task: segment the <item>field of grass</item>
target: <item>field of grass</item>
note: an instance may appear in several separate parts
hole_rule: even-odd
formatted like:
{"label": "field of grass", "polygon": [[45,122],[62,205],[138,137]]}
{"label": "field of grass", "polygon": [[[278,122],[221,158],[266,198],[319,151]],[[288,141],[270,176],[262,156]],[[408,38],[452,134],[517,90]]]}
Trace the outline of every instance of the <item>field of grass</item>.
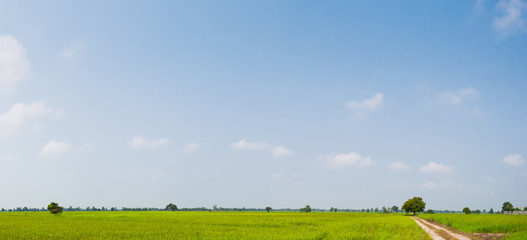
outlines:
{"label": "field of grass", "polygon": [[468,233],[507,233],[511,235],[505,238],[507,239],[527,239],[527,216],[523,215],[513,215],[491,214],[468,214],[470,215],[462,214],[422,214],[418,216],[424,219],[431,219],[443,224]]}
{"label": "field of grass", "polygon": [[9,212],[0,214],[0,239],[7,239],[429,239],[425,232],[410,218],[397,214],[349,213],[320,213],[266,212],[65,212],[59,215],[54,215],[44,212]]}

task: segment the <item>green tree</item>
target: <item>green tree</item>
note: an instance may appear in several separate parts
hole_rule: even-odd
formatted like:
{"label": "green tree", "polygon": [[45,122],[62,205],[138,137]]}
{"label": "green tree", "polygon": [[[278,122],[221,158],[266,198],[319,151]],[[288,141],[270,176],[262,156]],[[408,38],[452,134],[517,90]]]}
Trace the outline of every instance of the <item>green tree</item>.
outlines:
{"label": "green tree", "polygon": [[301,208],[300,211],[303,212],[311,212],[311,208],[310,205],[306,205],[306,207],[305,208]]}
{"label": "green tree", "polygon": [[58,203],[52,202],[48,205],[47,209],[50,211],[51,214],[58,214],[63,212],[63,207],[58,205]]}
{"label": "green tree", "polygon": [[491,214],[495,213],[493,212],[495,211],[491,208],[488,213]]}
{"label": "green tree", "polygon": [[412,212],[414,216],[416,212],[423,212],[426,204],[421,197],[415,197],[411,199],[410,199],[404,203],[402,207],[400,208],[407,214],[410,212]]}
{"label": "green tree", "polygon": [[502,208],[502,213],[506,212],[504,211],[510,212],[514,211],[514,209],[513,205],[509,202],[504,202]]}
{"label": "green tree", "polygon": [[170,203],[166,206],[165,210],[168,210],[173,211],[178,210],[177,206],[174,204]]}
{"label": "green tree", "polygon": [[465,207],[465,209],[464,207],[462,211],[466,214],[471,214],[471,210],[467,207]]}
{"label": "green tree", "polygon": [[428,214],[435,214],[435,212],[431,209],[430,209],[425,212]]}
{"label": "green tree", "polygon": [[393,212],[398,212],[399,208],[400,207],[394,205],[394,207],[393,205],[391,209],[392,211]]}
{"label": "green tree", "polygon": [[271,212],[269,211],[273,209],[269,206],[268,205],[265,209],[268,211],[266,212]]}

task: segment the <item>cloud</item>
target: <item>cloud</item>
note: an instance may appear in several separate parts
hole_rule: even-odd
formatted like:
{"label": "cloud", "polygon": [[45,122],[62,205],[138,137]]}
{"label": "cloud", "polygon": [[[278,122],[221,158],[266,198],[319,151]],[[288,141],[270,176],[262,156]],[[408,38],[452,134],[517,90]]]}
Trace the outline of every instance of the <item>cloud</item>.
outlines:
{"label": "cloud", "polygon": [[30,74],[30,63],[26,56],[27,51],[17,40],[15,37],[8,35],[0,36],[0,93],[7,94],[11,92],[19,81],[29,78]]}
{"label": "cloud", "polygon": [[72,59],[82,54],[86,48],[85,45],[85,43],[81,41],[76,41],[66,46],[62,49],[62,56],[69,59]]}
{"label": "cloud", "polygon": [[514,166],[522,166],[524,163],[524,161],[521,155],[517,154],[511,154],[507,155],[501,160],[505,163]]}
{"label": "cloud", "polygon": [[196,143],[190,143],[185,146],[184,151],[188,153],[196,151],[200,148],[200,145]]}
{"label": "cloud", "polygon": [[16,160],[16,156],[13,154],[7,154],[3,156],[0,159],[0,163],[11,163],[15,161]]}
{"label": "cloud", "polygon": [[277,146],[272,149],[272,154],[274,158],[285,156],[292,155],[292,151],[289,149],[285,148],[281,146]]}
{"label": "cloud", "polygon": [[473,6],[473,13],[474,17],[480,16],[484,14],[486,11],[486,0],[476,0]]}
{"label": "cloud", "polygon": [[281,173],[276,173],[272,174],[269,178],[272,180],[281,180],[285,178],[285,175]]}
{"label": "cloud", "polygon": [[355,110],[374,110],[380,108],[381,106],[382,108],[384,95],[381,93],[377,93],[373,96],[374,97],[369,99],[365,99],[359,102],[353,101],[348,102],[346,105],[348,109]]}
{"label": "cloud", "polygon": [[43,102],[34,102],[29,104],[23,103],[17,103],[11,106],[7,112],[0,114],[0,135],[9,135],[28,124],[29,123],[33,123],[38,120],[47,117],[60,117],[64,112],[60,109],[54,109],[48,106]]}
{"label": "cloud", "polygon": [[170,144],[171,140],[167,138],[163,138],[151,140],[148,140],[141,136],[134,136],[130,142],[130,147],[137,149],[154,149],[166,146]]}
{"label": "cloud", "polygon": [[40,156],[46,158],[58,158],[71,151],[72,148],[71,145],[65,142],[58,142],[54,140],[52,140],[43,147],[40,152]]}
{"label": "cloud", "polygon": [[511,35],[517,34],[522,32],[526,32],[525,15],[527,12],[527,3],[520,0],[500,0],[496,6],[496,8],[504,13],[504,15],[500,17],[495,17],[492,24],[496,32],[498,32],[502,38]]}
{"label": "cloud", "polygon": [[423,173],[427,173],[431,172],[438,173],[447,173],[453,171],[453,167],[442,164],[433,162],[429,162],[428,164],[421,167],[420,170]]}
{"label": "cloud", "polygon": [[461,89],[460,89],[456,91],[449,90],[444,92],[439,95],[439,100],[443,103],[455,105],[459,105],[460,104],[464,101],[468,99],[477,97],[478,96],[478,92],[476,89],[469,87]]}
{"label": "cloud", "polygon": [[399,161],[397,161],[390,164],[390,170],[393,171],[398,171],[409,170],[410,168],[410,167]]}
{"label": "cloud", "polygon": [[347,167],[365,167],[370,165],[374,162],[368,157],[363,157],[357,153],[353,152],[352,152],[348,154],[328,155],[322,157],[324,163],[330,167],[334,168]]}
{"label": "cloud", "polygon": [[235,149],[250,150],[265,150],[271,148],[271,145],[267,143],[263,142],[248,142],[243,139],[239,141],[231,144],[231,147]]}
{"label": "cloud", "polygon": [[243,139],[237,142],[231,143],[231,148],[240,150],[261,151],[269,151],[273,157],[274,158],[276,158],[288,156],[293,154],[293,150],[277,145],[264,142],[249,142]]}

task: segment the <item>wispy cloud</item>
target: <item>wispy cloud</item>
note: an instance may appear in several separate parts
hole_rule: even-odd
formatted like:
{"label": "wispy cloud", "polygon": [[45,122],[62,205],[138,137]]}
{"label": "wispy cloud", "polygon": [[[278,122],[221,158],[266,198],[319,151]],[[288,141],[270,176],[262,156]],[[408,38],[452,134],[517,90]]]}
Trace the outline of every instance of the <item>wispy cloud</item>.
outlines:
{"label": "wispy cloud", "polygon": [[402,171],[411,169],[410,167],[399,161],[397,161],[390,164],[390,170],[393,171]]}
{"label": "wispy cloud", "polygon": [[380,93],[380,92],[375,94],[372,98],[364,99],[360,101],[351,101],[346,103],[346,107],[351,110],[355,111],[356,114],[360,115],[364,115],[365,113],[379,109],[383,106],[384,97],[383,93]]}
{"label": "wispy cloud", "polygon": [[455,91],[453,90],[449,90],[439,94],[439,100],[443,103],[455,105],[458,105],[462,103],[468,99],[470,99],[474,98],[478,96],[478,92],[476,89],[469,87],[461,89]]}
{"label": "wispy cloud", "polygon": [[162,138],[151,140],[149,140],[141,136],[134,136],[130,142],[130,147],[134,148],[135,149],[154,149],[166,146],[170,144],[170,139],[166,138]]}
{"label": "wispy cloud", "polygon": [[231,143],[231,148],[240,150],[261,151],[266,151],[270,152],[273,157],[273,158],[277,158],[286,156],[294,154],[293,153],[293,151],[289,149],[279,145],[267,143],[268,142],[250,142],[243,139],[237,142]]}
{"label": "wispy cloud", "polygon": [[17,103],[11,106],[7,112],[0,114],[0,135],[8,135],[12,134],[25,126],[30,123],[37,123],[41,119],[48,117],[60,117],[64,112],[60,109],[54,109],[48,106],[43,102],[34,102],[29,104],[23,103]]}
{"label": "wispy cloud", "polygon": [[495,30],[499,33],[501,38],[511,35],[526,32],[527,28],[525,22],[525,15],[527,12],[527,3],[520,0],[500,0],[496,6],[497,9],[505,14],[499,17],[495,17],[492,24]]}
{"label": "wispy cloud", "polygon": [[53,140],[52,140],[43,147],[40,152],[40,156],[46,158],[58,158],[71,151],[72,148],[71,145],[65,142],[61,142]]}
{"label": "wispy cloud", "polygon": [[84,42],[80,41],[76,41],[64,47],[63,48],[61,53],[63,57],[70,59],[72,59],[80,55],[85,51],[86,47]]}
{"label": "wispy cloud", "polygon": [[22,80],[27,79],[30,75],[30,63],[26,56],[27,52],[25,48],[20,44],[16,38],[10,35],[4,35],[0,37],[0,93],[5,94],[9,94],[15,88],[16,84]]}
{"label": "wispy cloud", "polygon": [[505,163],[509,165],[516,166],[522,166],[524,163],[524,161],[521,155],[517,154],[510,154],[508,155],[507,155],[501,160]]}
{"label": "wispy cloud", "polygon": [[340,154],[334,155],[332,154],[324,156],[322,158],[323,163],[327,166],[332,168],[351,167],[366,167],[373,164],[372,160],[368,157],[363,157],[359,154],[354,152],[352,152],[348,154]]}
{"label": "wispy cloud", "polygon": [[184,151],[188,153],[197,151],[201,146],[199,145],[201,144],[195,143],[190,143],[185,146]]}
{"label": "wispy cloud", "polygon": [[429,163],[421,167],[420,170],[423,173],[448,173],[453,171],[453,167],[442,164],[441,163],[429,162]]}

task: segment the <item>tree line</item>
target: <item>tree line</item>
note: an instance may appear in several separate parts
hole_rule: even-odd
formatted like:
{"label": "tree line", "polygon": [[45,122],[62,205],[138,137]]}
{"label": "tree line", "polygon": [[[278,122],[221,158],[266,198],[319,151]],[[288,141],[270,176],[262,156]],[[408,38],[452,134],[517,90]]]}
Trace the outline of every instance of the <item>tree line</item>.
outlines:
{"label": "tree line", "polygon": [[483,211],[477,210],[472,210],[468,207],[463,208],[461,211],[449,210],[425,210],[426,203],[419,197],[415,197],[405,202],[400,209],[396,205],[389,207],[358,209],[338,209],[334,207],[327,209],[311,208],[309,204],[302,208],[295,209],[289,208],[273,209],[272,207],[268,206],[264,208],[231,208],[219,207],[215,205],[211,208],[204,207],[186,208],[178,208],[176,204],[170,203],[164,208],[146,207],[139,208],[121,207],[122,208],[112,207],[108,208],[103,206],[99,208],[94,206],[85,208],[68,206],[68,208],[64,208],[57,203],[53,202],[48,205],[48,208],[36,208],[20,207],[9,209],[1,208],[0,212],[27,212],[48,211],[57,213],[61,213],[63,211],[211,211],[233,211],[268,212],[272,211],[287,212],[352,212],[375,213],[397,213],[402,212],[415,214],[421,212],[430,214],[437,213],[460,213],[462,212],[466,214],[488,214],[511,213],[514,211],[527,211],[527,206],[523,209],[514,206],[509,202],[504,202],[501,211],[494,211],[492,207],[488,212],[484,209]]}

